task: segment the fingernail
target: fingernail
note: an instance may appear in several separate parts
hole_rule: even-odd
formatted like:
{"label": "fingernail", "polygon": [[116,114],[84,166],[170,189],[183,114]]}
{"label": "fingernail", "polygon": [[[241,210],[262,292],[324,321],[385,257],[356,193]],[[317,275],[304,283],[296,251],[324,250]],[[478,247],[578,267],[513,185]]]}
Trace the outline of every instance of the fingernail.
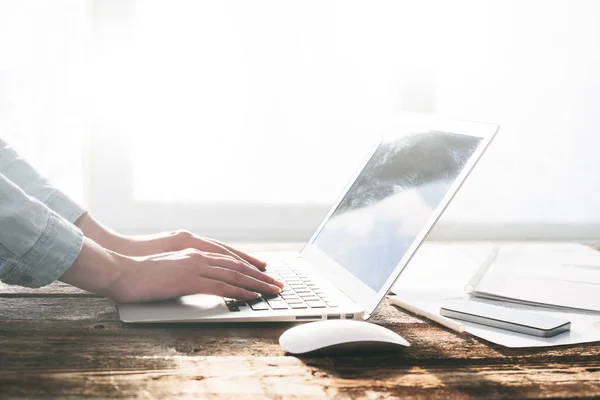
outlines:
{"label": "fingernail", "polygon": [[274,285],[269,285],[273,292],[278,294],[279,293],[283,290],[279,287]]}

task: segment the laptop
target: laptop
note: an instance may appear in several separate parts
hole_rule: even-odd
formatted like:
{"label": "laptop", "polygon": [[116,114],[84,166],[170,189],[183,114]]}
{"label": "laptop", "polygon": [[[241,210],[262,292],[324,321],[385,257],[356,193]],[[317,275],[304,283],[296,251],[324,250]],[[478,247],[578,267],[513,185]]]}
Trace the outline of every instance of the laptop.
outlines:
{"label": "laptop", "polygon": [[190,322],[310,321],[328,319],[367,319],[384,298],[491,142],[499,127],[494,124],[421,116],[410,116],[390,125],[389,131],[377,142],[360,168],[298,256],[288,259],[268,260],[266,273],[286,283],[285,289],[278,295],[264,296],[252,301],[240,301],[209,295],[191,295],[165,301],[119,305],[120,320],[131,323]]}

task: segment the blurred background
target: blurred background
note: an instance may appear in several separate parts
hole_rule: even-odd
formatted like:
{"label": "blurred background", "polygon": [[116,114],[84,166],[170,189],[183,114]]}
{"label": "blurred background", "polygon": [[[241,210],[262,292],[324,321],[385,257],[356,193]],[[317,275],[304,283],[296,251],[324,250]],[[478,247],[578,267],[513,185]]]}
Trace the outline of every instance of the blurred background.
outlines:
{"label": "blurred background", "polygon": [[59,0],[0,0],[0,134],[73,198],[84,204],[105,224],[124,233],[144,233],[181,228],[226,240],[307,240],[358,167],[367,146],[384,130],[389,120],[402,111],[439,114],[457,118],[498,123],[501,127],[496,140],[435,228],[433,238],[445,240],[467,239],[517,239],[600,240],[600,2],[591,0],[565,1],[295,1]]}

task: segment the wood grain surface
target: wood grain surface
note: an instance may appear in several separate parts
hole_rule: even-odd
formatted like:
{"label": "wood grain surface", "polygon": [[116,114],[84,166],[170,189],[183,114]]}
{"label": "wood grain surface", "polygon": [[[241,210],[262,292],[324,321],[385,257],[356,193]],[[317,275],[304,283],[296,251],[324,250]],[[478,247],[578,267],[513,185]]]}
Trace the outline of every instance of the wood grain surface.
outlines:
{"label": "wood grain surface", "polygon": [[293,323],[213,324],[154,324],[130,325],[119,322],[116,306],[112,301],[60,283],[36,290],[0,285],[0,398],[82,398],[105,399],[122,398],[167,399],[174,398],[207,399],[235,398],[244,399],[302,399],[325,398],[403,399],[600,398],[600,345],[593,344],[531,349],[509,349],[488,343],[467,334],[459,334],[404,312],[385,301],[370,320],[394,330],[411,342],[410,348],[391,353],[362,353],[344,357],[297,357],[286,354],[278,344],[278,338]]}

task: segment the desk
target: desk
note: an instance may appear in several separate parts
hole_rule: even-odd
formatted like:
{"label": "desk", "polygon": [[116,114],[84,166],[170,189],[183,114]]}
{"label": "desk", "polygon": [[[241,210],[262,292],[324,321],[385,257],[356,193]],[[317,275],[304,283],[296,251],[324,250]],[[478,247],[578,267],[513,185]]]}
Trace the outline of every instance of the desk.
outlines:
{"label": "desk", "polygon": [[363,357],[298,358],[286,355],[278,344],[278,336],[293,325],[286,323],[239,324],[190,324],[128,325],[120,322],[115,304],[109,300],[60,283],[37,290],[0,286],[0,398],[123,398],[168,399],[176,396],[193,399],[222,398],[262,399],[267,398],[366,398],[370,399],[495,398],[600,397],[600,344],[588,344],[557,348],[522,350],[507,349],[425,322],[385,302],[370,320],[392,329],[410,341],[413,346],[400,354]]}

